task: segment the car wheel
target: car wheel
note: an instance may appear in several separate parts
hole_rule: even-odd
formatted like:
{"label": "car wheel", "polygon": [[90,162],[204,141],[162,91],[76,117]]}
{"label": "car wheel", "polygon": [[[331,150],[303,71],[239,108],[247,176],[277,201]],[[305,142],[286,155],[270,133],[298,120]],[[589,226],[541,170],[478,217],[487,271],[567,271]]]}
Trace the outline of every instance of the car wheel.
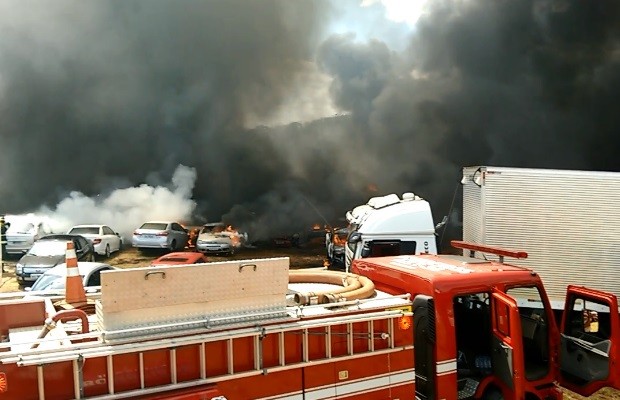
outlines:
{"label": "car wheel", "polygon": [[110,257],[111,253],[109,243],[107,246],[106,244],[105,253],[105,257],[108,258]]}
{"label": "car wheel", "polygon": [[173,239],[170,245],[170,251],[175,251],[177,246],[176,243],[177,243],[175,239]]}

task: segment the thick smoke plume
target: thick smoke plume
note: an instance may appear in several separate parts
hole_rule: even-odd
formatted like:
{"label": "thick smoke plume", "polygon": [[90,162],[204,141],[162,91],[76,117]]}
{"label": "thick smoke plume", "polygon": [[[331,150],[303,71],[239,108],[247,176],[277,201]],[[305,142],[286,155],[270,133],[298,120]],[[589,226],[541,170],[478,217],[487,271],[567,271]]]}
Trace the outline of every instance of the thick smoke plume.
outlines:
{"label": "thick smoke plume", "polygon": [[95,195],[142,184],[147,173],[169,177],[180,163],[196,169],[196,184],[191,193],[183,193],[184,199],[197,202],[192,216],[198,220],[225,220],[264,237],[308,228],[312,223],[338,223],[345,211],[375,195],[412,191],[431,201],[436,220],[449,213],[463,166],[482,164],[509,166],[590,169],[619,171],[616,98],[620,88],[620,6],[613,0],[590,2],[554,0],[519,1],[447,0],[430,2],[414,28],[386,20],[380,2],[362,8],[359,1],[135,1],[92,3],[65,1],[6,1],[0,5],[0,129],[2,152],[0,159],[0,212],[19,213],[47,204],[91,202],[100,207]]}
{"label": "thick smoke plume", "polygon": [[51,209],[43,206],[36,214],[46,218],[54,232],[65,232],[72,226],[82,224],[106,224],[122,235],[126,242],[130,242],[132,232],[144,222],[150,220],[164,220],[191,221],[196,204],[191,198],[192,191],[196,180],[196,170],[179,164],[175,171],[169,184],[165,186],[150,186],[145,184],[135,187],[116,189],[106,196],[87,197],[82,193],[75,191]]}

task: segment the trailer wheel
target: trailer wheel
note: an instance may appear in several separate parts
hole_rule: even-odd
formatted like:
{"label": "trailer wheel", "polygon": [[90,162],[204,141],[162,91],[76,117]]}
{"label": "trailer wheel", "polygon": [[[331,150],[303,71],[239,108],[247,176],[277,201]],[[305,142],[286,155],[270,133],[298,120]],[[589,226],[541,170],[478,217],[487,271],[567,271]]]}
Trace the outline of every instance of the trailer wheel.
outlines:
{"label": "trailer wheel", "polygon": [[484,400],[502,400],[504,399],[502,394],[500,390],[496,389],[491,389],[486,391],[483,397]]}

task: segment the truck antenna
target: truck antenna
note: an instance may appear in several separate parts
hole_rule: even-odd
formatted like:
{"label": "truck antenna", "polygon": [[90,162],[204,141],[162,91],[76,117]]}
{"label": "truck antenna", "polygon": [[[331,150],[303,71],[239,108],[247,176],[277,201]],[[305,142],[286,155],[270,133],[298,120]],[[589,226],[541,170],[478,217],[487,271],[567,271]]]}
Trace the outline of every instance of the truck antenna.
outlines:
{"label": "truck antenna", "polygon": [[310,205],[320,218],[324,221],[325,225],[330,225],[326,219],[321,213],[318,209],[307,197],[302,194],[300,194],[303,199]]}

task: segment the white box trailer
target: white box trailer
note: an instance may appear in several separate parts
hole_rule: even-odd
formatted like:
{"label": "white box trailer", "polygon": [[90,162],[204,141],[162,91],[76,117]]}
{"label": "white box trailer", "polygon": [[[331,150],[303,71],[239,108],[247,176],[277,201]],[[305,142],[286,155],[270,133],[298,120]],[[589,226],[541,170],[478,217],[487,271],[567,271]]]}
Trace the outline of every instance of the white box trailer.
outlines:
{"label": "white box trailer", "polygon": [[463,168],[463,240],[482,244],[493,245],[528,252],[528,258],[513,262],[531,268],[541,275],[554,308],[562,309],[567,285],[572,284],[586,286],[620,295],[620,173],[611,172],[474,166]]}

